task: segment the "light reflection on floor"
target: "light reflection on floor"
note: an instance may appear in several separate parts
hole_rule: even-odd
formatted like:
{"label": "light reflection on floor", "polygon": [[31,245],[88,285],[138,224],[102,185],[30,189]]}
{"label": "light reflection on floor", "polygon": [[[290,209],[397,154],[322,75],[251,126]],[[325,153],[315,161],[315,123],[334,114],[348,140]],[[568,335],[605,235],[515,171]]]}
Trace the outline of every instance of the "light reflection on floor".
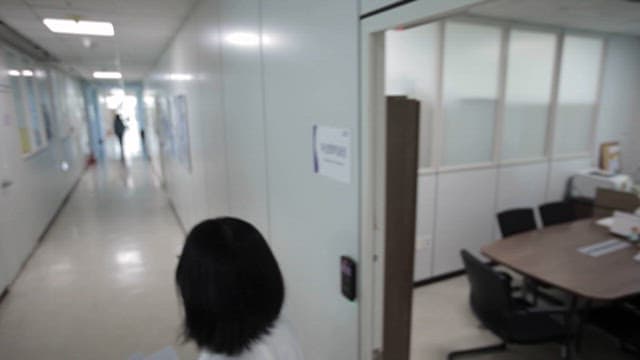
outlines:
{"label": "light reflection on floor", "polygon": [[197,354],[193,347],[180,345],[178,339],[181,319],[173,281],[173,275],[176,263],[176,249],[180,247],[184,237],[156,180],[152,176],[147,163],[134,157],[125,166],[116,160],[92,168],[83,178],[66,206],[0,306],[0,356],[3,360],[46,359],[127,359],[134,353],[149,354],[173,345],[182,359],[195,359]]}

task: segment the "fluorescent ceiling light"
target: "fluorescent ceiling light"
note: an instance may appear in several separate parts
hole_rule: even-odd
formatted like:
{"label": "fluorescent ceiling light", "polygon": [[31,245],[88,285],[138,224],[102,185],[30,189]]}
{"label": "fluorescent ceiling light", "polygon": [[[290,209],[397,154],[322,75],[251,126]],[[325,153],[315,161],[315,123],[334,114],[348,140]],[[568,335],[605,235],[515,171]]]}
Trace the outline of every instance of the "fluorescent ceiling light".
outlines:
{"label": "fluorescent ceiling light", "polygon": [[26,77],[32,77],[34,74],[32,70],[22,70],[22,75]]}
{"label": "fluorescent ceiling light", "polygon": [[13,70],[9,70],[8,73],[9,76],[17,77],[21,76],[21,72],[19,70],[11,69]]}
{"label": "fluorescent ceiling light", "polygon": [[56,19],[49,18],[42,20],[49,30],[55,33],[102,36],[114,36],[115,33],[113,24],[109,22],[89,21],[79,20],[79,21],[68,19]]}
{"label": "fluorescent ceiling light", "polygon": [[94,72],[93,73],[93,78],[100,79],[121,79],[123,75],[119,72],[111,71],[96,71]]}
{"label": "fluorescent ceiling light", "polygon": [[258,34],[254,33],[237,32],[229,34],[224,39],[229,43],[233,45],[242,46],[256,46],[260,44],[260,37]]}
{"label": "fluorescent ceiling light", "polygon": [[193,75],[189,74],[176,73],[172,73],[167,76],[167,79],[174,81],[188,81],[193,80]]}

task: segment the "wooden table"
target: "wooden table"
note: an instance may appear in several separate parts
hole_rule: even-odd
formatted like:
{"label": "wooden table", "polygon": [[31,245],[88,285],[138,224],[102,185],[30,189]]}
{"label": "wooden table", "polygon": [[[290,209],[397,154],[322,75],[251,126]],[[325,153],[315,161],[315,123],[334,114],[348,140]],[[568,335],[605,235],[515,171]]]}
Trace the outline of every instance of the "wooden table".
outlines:
{"label": "wooden table", "polygon": [[606,228],[596,225],[593,219],[589,219],[515,235],[495,242],[482,248],[482,253],[493,261],[506,266],[526,276],[546,283],[587,300],[609,301],[616,300],[640,293],[640,263],[632,259],[640,250],[634,246],[597,257],[594,257],[578,252],[579,247],[598,243],[614,237]]}

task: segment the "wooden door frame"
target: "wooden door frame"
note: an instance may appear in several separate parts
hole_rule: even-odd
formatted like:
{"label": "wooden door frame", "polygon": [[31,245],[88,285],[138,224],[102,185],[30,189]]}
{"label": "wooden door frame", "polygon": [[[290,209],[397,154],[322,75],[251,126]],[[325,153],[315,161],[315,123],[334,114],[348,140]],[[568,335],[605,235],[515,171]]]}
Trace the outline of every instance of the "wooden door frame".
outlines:
{"label": "wooden door frame", "polygon": [[385,31],[391,29],[429,23],[451,16],[463,13],[471,7],[495,0],[418,0],[360,20],[360,170],[360,278],[359,287],[360,309],[359,320],[360,360],[378,360],[382,358],[384,303],[385,246],[386,174],[386,141],[385,68]]}

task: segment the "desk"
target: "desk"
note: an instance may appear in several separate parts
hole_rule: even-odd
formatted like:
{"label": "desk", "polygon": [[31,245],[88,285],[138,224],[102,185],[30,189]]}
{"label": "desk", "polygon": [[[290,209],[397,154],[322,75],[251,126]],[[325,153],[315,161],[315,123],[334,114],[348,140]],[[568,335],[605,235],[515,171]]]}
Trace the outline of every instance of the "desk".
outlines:
{"label": "desk", "polygon": [[632,259],[639,250],[635,247],[631,247],[598,257],[593,257],[577,252],[579,247],[603,241],[614,236],[605,228],[596,225],[592,218],[515,235],[495,242],[482,248],[482,253],[493,261],[504,265],[528,277],[544,282],[587,300],[613,301],[640,293],[640,263]]}

